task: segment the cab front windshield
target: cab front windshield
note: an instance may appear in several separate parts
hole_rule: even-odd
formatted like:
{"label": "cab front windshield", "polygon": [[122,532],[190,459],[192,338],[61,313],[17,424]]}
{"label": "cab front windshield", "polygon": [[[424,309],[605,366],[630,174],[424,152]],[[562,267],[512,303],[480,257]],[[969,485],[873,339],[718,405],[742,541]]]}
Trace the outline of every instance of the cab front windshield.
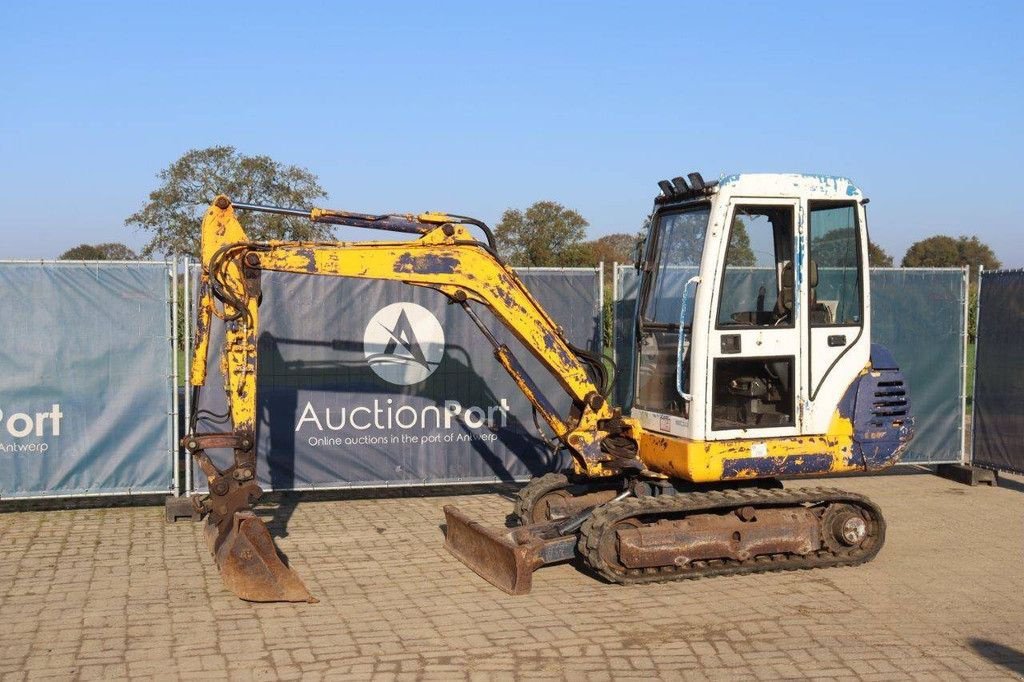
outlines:
{"label": "cab front windshield", "polygon": [[[683,291],[687,281],[698,273],[710,214],[710,206],[703,204],[684,211],[662,214],[657,223],[652,246],[655,251],[651,264],[650,281],[642,313],[643,323],[658,325],[674,325],[679,323]],[[692,305],[688,317],[686,324],[692,323]]]}
{"label": "cab front windshield", "polygon": [[711,209],[707,204],[699,204],[685,210],[662,214],[656,224],[651,243],[650,268],[642,285],[642,315],[638,348],[635,407],[660,413],[688,417],[688,404],[681,394],[689,392],[689,372],[677,376],[677,366],[689,367],[687,333],[679,329],[684,294],[689,300],[685,308],[684,330],[692,324],[694,287],[687,288],[686,283],[698,273]]}

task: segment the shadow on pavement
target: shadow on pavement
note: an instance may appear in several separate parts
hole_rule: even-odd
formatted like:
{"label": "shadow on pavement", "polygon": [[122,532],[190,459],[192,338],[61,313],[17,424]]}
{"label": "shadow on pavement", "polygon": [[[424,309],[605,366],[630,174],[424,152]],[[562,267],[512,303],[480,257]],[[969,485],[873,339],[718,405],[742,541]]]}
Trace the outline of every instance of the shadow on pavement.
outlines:
{"label": "shadow on pavement", "polygon": [[1024,653],[1016,649],[985,639],[972,638],[969,642],[970,647],[979,655],[989,661],[1003,667],[1017,675],[1024,675]]}
{"label": "shadow on pavement", "polygon": [[1019,478],[1013,478],[1001,472],[998,479],[997,487],[1010,490],[1017,492],[1024,493],[1024,481]]}

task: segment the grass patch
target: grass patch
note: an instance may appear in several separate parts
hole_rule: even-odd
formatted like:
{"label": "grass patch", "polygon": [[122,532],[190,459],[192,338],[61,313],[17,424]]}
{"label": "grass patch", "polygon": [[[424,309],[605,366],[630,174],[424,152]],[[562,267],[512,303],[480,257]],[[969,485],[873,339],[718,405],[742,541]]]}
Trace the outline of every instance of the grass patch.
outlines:
{"label": "grass patch", "polygon": [[178,371],[178,386],[181,387],[185,386],[187,382],[187,378],[185,375],[185,351],[180,349],[176,351],[176,359]]}

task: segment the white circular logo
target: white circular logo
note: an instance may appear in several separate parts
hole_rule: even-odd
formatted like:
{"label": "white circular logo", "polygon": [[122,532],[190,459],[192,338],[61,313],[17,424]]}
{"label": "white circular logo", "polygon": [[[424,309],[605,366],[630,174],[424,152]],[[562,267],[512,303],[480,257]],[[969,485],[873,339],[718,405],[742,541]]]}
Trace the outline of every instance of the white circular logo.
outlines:
{"label": "white circular logo", "polygon": [[410,385],[423,381],[437,369],[444,355],[445,339],[442,327],[433,314],[422,306],[408,302],[390,304],[379,311],[370,319],[364,334],[364,354],[372,370],[384,380],[397,385]]}

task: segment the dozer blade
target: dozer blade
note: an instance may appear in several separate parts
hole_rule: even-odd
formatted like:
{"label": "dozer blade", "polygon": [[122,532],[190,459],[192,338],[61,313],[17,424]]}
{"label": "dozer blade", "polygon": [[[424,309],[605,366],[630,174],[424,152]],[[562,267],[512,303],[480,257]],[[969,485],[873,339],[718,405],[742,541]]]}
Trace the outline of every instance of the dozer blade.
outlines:
{"label": "dozer blade", "polygon": [[256,602],[316,602],[294,570],[285,565],[278,553],[270,533],[263,521],[250,510],[235,512],[230,529],[222,539],[218,539],[218,527],[210,523],[206,529],[207,538],[225,585],[237,596],[244,600]]}
{"label": "dozer blade", "polygon": [[551,524],[541,524],[513,529],[496,529],[486,527],[470,518],[455,507],[449,505],[444,507],[447,527],[445,546],[456,558],[494,586],[509,594],[516,595],[526,594],[531,590],[533,571],[546,564],[571,559],[575,552],[575,535],[549,537],[555,533],[555,526]]}

